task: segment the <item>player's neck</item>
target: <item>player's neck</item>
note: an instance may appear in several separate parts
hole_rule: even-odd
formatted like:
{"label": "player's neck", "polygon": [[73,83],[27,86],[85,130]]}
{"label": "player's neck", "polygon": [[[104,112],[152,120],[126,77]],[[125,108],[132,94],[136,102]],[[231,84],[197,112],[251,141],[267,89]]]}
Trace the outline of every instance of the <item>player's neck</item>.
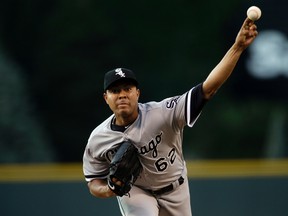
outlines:
{"label": "player's neck", "polygon": [[130,125],[136,120],[137,116],[132,118],[131,117],[129,118],[118,117],[114,117],[113,122],[113,124],[120,126],[125,126],[125,127]]}

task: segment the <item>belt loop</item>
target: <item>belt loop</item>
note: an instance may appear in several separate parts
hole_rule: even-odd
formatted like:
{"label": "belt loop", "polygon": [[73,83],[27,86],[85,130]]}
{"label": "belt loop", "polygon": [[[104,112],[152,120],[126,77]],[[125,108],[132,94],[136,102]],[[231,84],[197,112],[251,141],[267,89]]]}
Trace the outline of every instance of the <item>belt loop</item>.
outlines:
{"label": "belt loop", "polygon": [[173,190],[179,186],[180,184],[179,185],[179,180],[178,179],[172,183],[173,187]]}
{"label": "belt loop", "polygon": [[173,187],[173,190],[178,187],[182,184],[183,184],[184,180],[184,179],[181,175],[181,177],[172,183]]}

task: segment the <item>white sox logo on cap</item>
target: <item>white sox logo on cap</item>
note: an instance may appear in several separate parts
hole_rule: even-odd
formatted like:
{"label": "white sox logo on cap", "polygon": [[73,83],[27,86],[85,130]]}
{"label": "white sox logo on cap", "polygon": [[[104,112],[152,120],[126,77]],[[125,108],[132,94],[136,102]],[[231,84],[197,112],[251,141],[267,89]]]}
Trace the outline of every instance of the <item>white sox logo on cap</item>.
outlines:
{"label": "white sox logo on cap", "polygon": [[115,73],[116,71],[115,75],[118,75],[122,77],[125,77],[125,73],[123,72],[121,68],[117,68],[116,70],[115,68]]}
{"label": "white sox logo on cap", "polygon": [[104,77],[104,91],[106,91],[108,87],[109,87],[114,83],[119,80],[124,79],[128,80],[137,86],[138,86],[138,83],[136,79],[135,75],[131,70],[123,68],[117,68],[107,72]]}

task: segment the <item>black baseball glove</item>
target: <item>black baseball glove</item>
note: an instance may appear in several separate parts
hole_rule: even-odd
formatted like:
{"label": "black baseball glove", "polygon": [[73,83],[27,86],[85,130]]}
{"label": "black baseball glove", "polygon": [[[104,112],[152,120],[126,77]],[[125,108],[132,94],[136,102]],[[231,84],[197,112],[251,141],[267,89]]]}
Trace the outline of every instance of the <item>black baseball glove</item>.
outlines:
{"label": "black baseball glove", "polygon": [[127,195],[138,177],[142,169],[142,166],[139,160],[137,150],[133,144],[129,141],[123,141],[120,146],[113,158],[110,164],[110,169],[108,179],[108,186],[113,192],[119,196]]}

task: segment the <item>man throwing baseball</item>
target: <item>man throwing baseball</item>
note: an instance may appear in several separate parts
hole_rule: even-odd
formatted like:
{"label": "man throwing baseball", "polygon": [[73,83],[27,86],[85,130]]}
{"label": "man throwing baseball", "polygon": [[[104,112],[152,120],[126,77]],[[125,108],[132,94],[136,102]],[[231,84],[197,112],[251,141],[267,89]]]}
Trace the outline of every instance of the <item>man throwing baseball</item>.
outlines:
{"label": "man throwing baseball", "polygon": [[[106,73],[104,79],[104,99],[114,113],[92,131],[83,155],[83,171],[91,194],[99,198],[117,197],[118,202],[121,213],[126,216],[192,216],[186,165],[183,157],[182,146],[183,129],[186,125],[192,127],[198,118],[205,103],[212,97],[231,74],[244,50],[252,43],[258,33],[255,23],[247,18],[244,22],[232,46],[220,62],[210,73],[204,82],[200,83],[181,95],[165,99],[159,102],[138,103],[140,92],[135,74],[130,70],[123,68],[117,68]],[[136,172],[129,172],[126,167],[133,166]],[[121,160],[126,160],[125,165],[120,167]],[[129,154],[132,145],[135,152]],[[126,155],[130,155],[127,162]],[[131,155],[137,156],[132,159]]]}

